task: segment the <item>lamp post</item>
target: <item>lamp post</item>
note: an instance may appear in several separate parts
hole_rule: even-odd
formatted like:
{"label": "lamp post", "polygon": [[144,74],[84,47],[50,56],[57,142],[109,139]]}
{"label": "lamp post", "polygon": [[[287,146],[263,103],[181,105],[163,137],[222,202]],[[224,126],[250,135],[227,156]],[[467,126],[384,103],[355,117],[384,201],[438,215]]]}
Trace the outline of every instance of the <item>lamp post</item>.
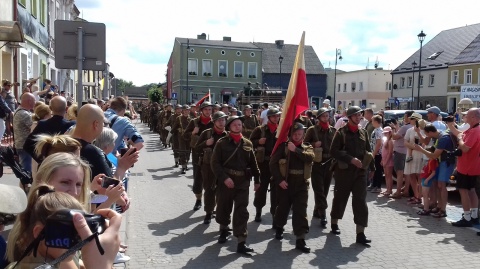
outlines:
{"label": "lamp post", "polygon": [[185,102],[187,102],[188,98],[189,82],[189,66],[188,68],[189,62],[189,58],[188,60],[190,47],[189,44],[189,39],[187,39],[187,57],[186,74],[186,97]]}
{"label": "lamp post", "polygon": [[412,84],[411,82],[412,91],[411,96],[410,109],[413,109],[414,99],[414,78],[415,70],[414,70],[417,64],[415,61],[412,64]]}
{"label": "lamp post", "polygon": [[335,65],[334,76],[334,85],[333,102],[333,107],[335,110],[337,105],[336,100],[336,83],[337,65],[337,60],[342,60],[343,58],[341,54],[341,49],[336,49]]}
{"label": "lamp post", "polygon": [[278,59],[279,59],[280,71],[280,89],[282,89],[282,65],[283,59],[284,59],[282,55],[280,55]]}
{"label": "lamp post", "polygon": [[419,71],[418,84],[418,88],[417,105],[417,109],[420,109],[420,87],[421,77],[422,59],[422,48],[423,42],[426,36],[422,29],[422,31],[417,36],[420,43],[420,48]]}

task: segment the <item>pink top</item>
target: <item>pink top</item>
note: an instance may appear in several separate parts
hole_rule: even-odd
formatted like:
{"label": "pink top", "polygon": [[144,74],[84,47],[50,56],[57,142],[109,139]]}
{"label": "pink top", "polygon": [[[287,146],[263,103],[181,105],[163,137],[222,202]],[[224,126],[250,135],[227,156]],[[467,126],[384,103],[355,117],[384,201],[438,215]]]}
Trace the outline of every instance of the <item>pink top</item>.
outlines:
{"label": "pink top", "polygon": [[[386,167],[392,167],[394,166],[393,159],[393,150],[388,148],[390,145],[391,147],[391,141],[385,141],[385,143],[383,143],[382,152],[382,158],[385,162],[385,159],[386,161],[383,166]],[[387,160],[386,160],[387,158],[389,159]],[[390,155],[389,153],[390,151]]]}
{"label": "pink top", "polygon": [[463,139],[466,146],[471,149],[467,152],[463,152],[462,156],[458,157],[457,167],[457,171],[465,175],[476,176],[480,175],[480,165],[478,165],[478,161],[480,158],[480,128],[477,124],[477,126],[471,128],[464,132]]}

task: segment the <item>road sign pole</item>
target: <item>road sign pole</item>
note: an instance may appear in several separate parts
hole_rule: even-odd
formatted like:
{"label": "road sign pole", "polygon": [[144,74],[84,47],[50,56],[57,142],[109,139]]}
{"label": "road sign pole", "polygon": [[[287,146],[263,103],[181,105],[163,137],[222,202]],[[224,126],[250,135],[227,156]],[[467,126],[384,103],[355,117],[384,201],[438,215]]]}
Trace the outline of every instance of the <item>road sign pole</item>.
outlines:
{"label": "road sign pole", "polygon": [[76,99],[77,99],[78,110],[81,107],[83,99],[83,31],[82,27],[78,27],[77,30],[77,68],[78,72],[77,93]]}

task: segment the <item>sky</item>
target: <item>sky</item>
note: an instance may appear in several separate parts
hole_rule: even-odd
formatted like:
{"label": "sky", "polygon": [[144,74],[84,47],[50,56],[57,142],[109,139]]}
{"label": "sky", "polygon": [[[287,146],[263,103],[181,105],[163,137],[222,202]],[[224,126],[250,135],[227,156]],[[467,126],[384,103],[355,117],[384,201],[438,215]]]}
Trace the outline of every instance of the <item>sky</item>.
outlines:
{"label": "sky", "polygon": [[196,38],[198,34],[205,33],[212,40],[222,40],[223,36],[230,36],[233,42],[265,42],[272,43],[276,40],[284,40],[286,44],[299,44],[303,30],[306,32],[305,43],[312,46],[324,67],[335,68],[335,52],[337,48],[341,50],[342,60],[337,62],[337,69],[349,71],[372,68],[378,59],[379,67],[390,70],[394,69],[419,49],[420,45],[417,36],[422,29],[426,35],[424,44],[444,30],[480,23],[478,15],[478,0],[466,0],[454,2],[445,0],[406,0],[402,1],[368,0],[363,1],[351,0],[320,1],[316,0],[250,0],[232,1],[210,0],[202,1],[194,0],[172,1],[148,0],[76,0],[75,3],[80,12],[80,17],[88,21],[106,24],[107,45],[107,61],[110,65],[110,71],[118,78],[133,82],[137,86],[151,83],[164,82],[168,61],[173,48],[175,37]]}

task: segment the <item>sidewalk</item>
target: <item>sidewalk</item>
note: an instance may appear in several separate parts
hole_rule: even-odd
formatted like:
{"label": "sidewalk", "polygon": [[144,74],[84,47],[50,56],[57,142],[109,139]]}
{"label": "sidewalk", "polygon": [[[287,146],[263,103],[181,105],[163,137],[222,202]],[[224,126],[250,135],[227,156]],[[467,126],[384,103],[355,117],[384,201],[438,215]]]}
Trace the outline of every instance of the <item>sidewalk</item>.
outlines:
{"label": "sidewalk", "polygon": [[[446,219],[435,219],[431,217],[419,217],[416,213],[418,209],[407,205],[405,199],[395,201],[369,193],[367,199],[369,210],[369,226],[366,230],[366,234],[373,242],[370,248],[355,244],[355,229],[350,201],[343,218],[339,223],[342,233],[339,237],[329,233],[330,229],[321,229],[318,219],[308,219],[311,223],[310,232],[306,235],[307,244],[313,249],[311,254],[302,254],[294,249],[295,237],[292,233],[291,220],[285,227],[285,239],[281,241],[273,239],[274,233],[271,229],[271,215],[264,210],[262,223],[254,223],[253,186],[250,195],[248,232],[249,236],[246,242],[257,251],[252,258],[236,254],[236,240],[233,238],[223,245],[217,244],[219,225],[214,221],[209,225],[203,224],[204,213],[203,208],[198,211],[192,210],[195,199],[191,190],[193,181],[191,169],[184,175],[180,174],[179,168],[173,168],[174,161],[171,150],[159,148],[158,135],[150,133],[144,125],[136,124],[145,140],[145,148],[141,151],[140,160],[131,171],[135,174],[130,178],[128,191],[133,203],[127,214],[126,236],[129,247],[127,253],[132,258],[126,268],[304,268],[474,268],[480,267],[480,238],[475,235],[476,228],[455,228],[447,221],[460,219],[461,213],[458,197],[453,194],[447,213],[450,216]],[[309,192],[309,216],[313,210],[313,193]],[[328,198],[330,204],[333,196],[332,190]]]}

